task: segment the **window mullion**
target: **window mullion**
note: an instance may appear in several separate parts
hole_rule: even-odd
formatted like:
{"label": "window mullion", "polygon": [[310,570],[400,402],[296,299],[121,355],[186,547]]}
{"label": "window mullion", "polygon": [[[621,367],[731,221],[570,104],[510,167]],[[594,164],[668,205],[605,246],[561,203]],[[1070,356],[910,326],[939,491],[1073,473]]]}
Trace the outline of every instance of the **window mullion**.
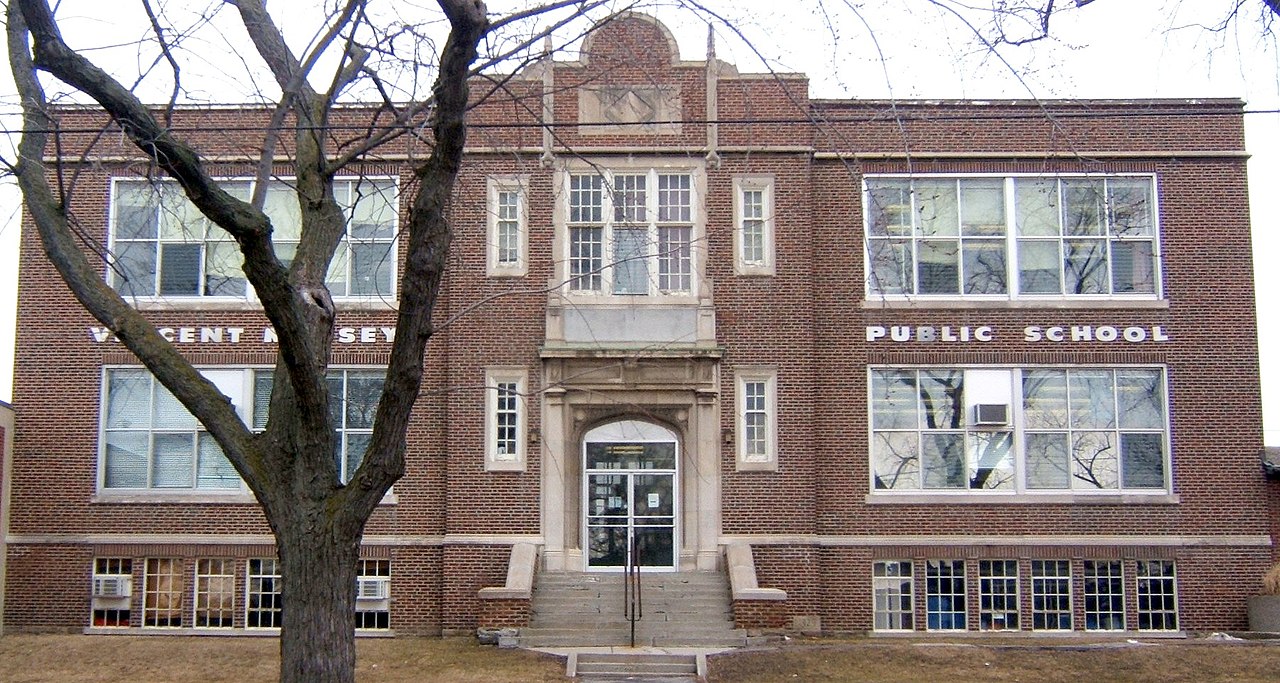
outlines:
{"label": "window mullion", "polygon": [[1004,179],[1005,211],[1005,233],[1007,295],[1011,300],[1020,297],[1020,262],[1018,248],[1018,240],[1016,220],[1017,212],[1015,184],[1015,177],[1010,176]]}

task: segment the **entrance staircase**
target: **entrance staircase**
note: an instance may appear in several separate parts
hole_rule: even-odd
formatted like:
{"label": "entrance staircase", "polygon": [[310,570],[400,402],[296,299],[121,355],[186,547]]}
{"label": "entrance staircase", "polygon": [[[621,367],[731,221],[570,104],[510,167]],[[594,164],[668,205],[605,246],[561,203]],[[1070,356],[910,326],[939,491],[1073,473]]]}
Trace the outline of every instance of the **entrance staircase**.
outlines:
{"label": "entrance staircase", "polygon": [[[628,647],[631,643],[631,625],[624,613],[624,575],[620,573],[538,573],[532,592],[530,626],[520,629],[516,644],[521,647],[541,648]],[[641,616],[635,623],[635,646],[666,648],[722,648],[741,647],[747,644],[747,632],[734,628],[728,578],[721,572],[682,572],[678,573],[646,573],[641,575]]]}

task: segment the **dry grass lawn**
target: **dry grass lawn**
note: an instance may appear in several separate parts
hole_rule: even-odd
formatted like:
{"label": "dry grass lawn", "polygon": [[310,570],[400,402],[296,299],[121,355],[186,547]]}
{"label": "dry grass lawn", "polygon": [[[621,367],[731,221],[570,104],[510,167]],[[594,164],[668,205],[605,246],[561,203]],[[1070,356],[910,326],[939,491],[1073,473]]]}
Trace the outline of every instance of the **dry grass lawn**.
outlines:
{"label": "dry grass lawn", "polygon": [[[853,638],[849,639],[796,639],[780,645],[712,657],[710,664],[711,682],[753,683],[818,682],[1018,681],[1041,683],[1090,681],[1171,683],[1280,682],[1280,642],[1222,642],[1159,640],[1133,644],[1122,641],[1091,643],[1080,640],[977,642],[908,641]],[[7,683],[76,683],[125,681],[133,683],[268,683],[277,679],[278,643],[274,638],[44,635],[11,635],[0,638],[0,681]],[[360,639],[358,679],[362,683],[533,683],[564,680],[564,661],[535,653],[477,645],[471,638]]]}

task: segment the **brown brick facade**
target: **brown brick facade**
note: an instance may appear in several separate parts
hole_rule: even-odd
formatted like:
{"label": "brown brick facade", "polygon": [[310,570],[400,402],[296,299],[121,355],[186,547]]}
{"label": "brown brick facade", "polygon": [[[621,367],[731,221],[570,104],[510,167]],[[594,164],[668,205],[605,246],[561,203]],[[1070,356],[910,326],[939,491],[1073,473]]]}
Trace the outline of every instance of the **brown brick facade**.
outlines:
{"label": "brown brick facade", "polygon": [[[964,559],[969,629],[977,629],[982,560],[1016,560],[1023,627],[1030,623],[1032,559],[1070,560],[1076,625],[1085,623],[1081,563],[1112,558],[1123,563],[1126,615],[1137,612],[1137,561],[1174,561],[1180,631],[1242,629],[1247,595],[1271,561],[1274,500],[1258,464],[1262,435],[1241,103],[1234,101],[907,102],[810,100],[803,76],[738,74],[731,65],[678,60],[664,27],[634,16],[600,28],[584,61],[556,63],[549,92],[554,140],[547,149],[538,122],[546,65],[532,67],[471,113],[473,125],[452,213],[456,234],[414,420],[407,437],[408,471],[366,527],[366,557],[391,560],[390,625],[394,633],[464,633],[528,620],[528,601],[480,600],[479,588],[503,585],[512,543],[543,544],[544,570],[582,569],[582,433],[612,419],[651,419],[682,438],[679,568],[692,571],[730,540],[751,543],[760,587],[785,589],[787,600],[734,605],[742,624],[768,629],[817,619],[826,632],[873,629],[873,565],[885,561],[912,561],[917,628],[927,623],[924,568],[929,560]],[[9,632],[89,629],[94,558],[133,560],[133,628],[138,628],[145,558],[181,558],[185,573],[202,557],[236,560],[235,628],[245,628],[245,561],[271,555],[269,529],[248,493],[217,499],[104,491],[101,482],[104,368],[138,366],[119,343],[94,339],[97,327],[51,270],[31,229],[25,231],[21,251],[14,403],[18,414],[11,465],[3,626]],[[1170,488],[1161,495],[953,497],[885,496],[870,489],[868,367],[1129,367],[1162,367],[1166,377]],[[1141,175],[1155,178],[1161,292],[1151,299],[971,301],[921,298],[886,302],[866,294],[863,180],[878,174],[1020,175]],[[688,169],[697,177],[698,282],[713,305],[712,333],[698,343],[588,343],[547,337],[565,271],[565,177],[585,164]],[[147,310],[199,367],[266,368],[277,358],[252,304],[204,306],[187,302]],[[61,150],[102,160],[78,166],[70,207],[88,237],[108,244],[112,181],[145,169],[117,135],[93,136],[104,122],[93,110],[65,109]],[[514,472],[486,466],[485,372],[496,366],[528,373],[524,461]],[[736,457],[738,369],[775,370],[776,467],[743,468]],[[239,136],[196,134],[197,145],[221,175],[247,177],[254,171],[252,134],[270,115],[261,109],[223,108],[179,111],[184,129],[249,131]],[[488,276],[489,179],[520,177],[527,209],[527,271],[520,277]],[[735,181],[766,177],[771,188],[773,275],[743,274],[735,265]],[[679,125],[627,128],[588,125],[587,91],[601,85],[678,92]],[[386,360],[395,312],[383,304],[340,307],[334,366],[375,367]],[[1027,329],[1059,326],[1141,328],[1143,342],[1031,340]],[[990,330],[992,341],[867,340],[872,326]],[[398,178],[406,196],[416,143],[405,139],[353,171]],[[238,341],[200,339],[203,328],[240,331]],[[590,377],[549,379],[558,362]],[[336,115],[357,124],[367,112],[354,108]]]}

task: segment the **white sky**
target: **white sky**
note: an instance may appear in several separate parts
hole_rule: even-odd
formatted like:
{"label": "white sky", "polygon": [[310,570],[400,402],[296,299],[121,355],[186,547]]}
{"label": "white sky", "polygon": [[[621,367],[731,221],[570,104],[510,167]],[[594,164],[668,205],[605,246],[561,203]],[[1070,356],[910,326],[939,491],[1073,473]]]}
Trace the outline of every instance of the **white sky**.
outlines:
{"label": "white sky", "polygon": [[[779,3],[774,0],[737,0],[718,4],[758,52],[778,69],[808,74],[813,97],[977,98],[982,99],[1040,97],[1133,98],[1237,97],[1247,101],[1246,127],[1255,263],[1255,276],[1261,305],[1259,312],[1266,444],[1280,446],[1280,353],[1274,350],[1280,343],[1280,269],[1261,260],[1278,249],[1272,228],[1278,216],[1271,200],[1280,177],[1280,113],[1280,67],[1275,50],[1258,37],[1257,22],[1247,22],[1226,33],[1209,33],[1196,25],[1216,24],[1231,3],[1226,0],[1100,0],[1054,18],[1054,40],[1001,52],[1008,65],[981,51],[969,29],[924,0],[872,0],[862,3],[861,18],[850,13],[848,1]],[[0,187],[0,400],[10,399],[18,235],[16,195],[10,185]],[[675,32],[685,59],[701,59],[705,55],[706,25],[664,10],[657,15]],[[717,55],[748,72],[762,69],[753,52],[722,27],[717,29]],[[0,94],[0,108],[11,113],[15,99]],[[105,8],[118,15],[121,3],[87,3]],[[12,93],[5,67],[0,92]],[[1250,0],[1247,12],[1257,13],[1262,0]],[[490,9],[511,3],[491,0]]]}

